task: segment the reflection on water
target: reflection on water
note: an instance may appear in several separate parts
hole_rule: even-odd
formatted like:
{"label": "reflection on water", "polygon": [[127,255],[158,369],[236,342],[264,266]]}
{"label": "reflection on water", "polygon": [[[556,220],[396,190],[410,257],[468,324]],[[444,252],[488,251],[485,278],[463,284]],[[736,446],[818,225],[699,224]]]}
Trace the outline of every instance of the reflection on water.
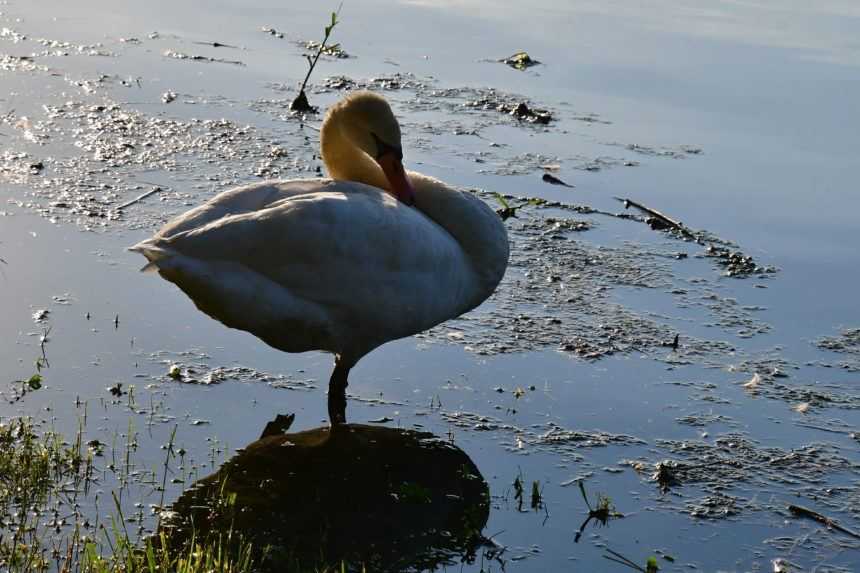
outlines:
{"label": "reflection on water", "polygon": [[[461,449],[426,432],[360,425],[345,425],[333,433],[327,427],[269,436],[250,444],[214,474],[198,481],[179,498],[166,525],[162,526],[176,543],[214,531],[231,529],[258,549],[267,548],[265,563],[270,571],[282,571],[288,566],[312,569],[315,565],[347,563],[366,566],[368,571],[424,570],[471,560],[483,540],[481,532],[489,516],[489,489],[474,463]],[[235,495],[235,503],[228,511],[219,500]]]}

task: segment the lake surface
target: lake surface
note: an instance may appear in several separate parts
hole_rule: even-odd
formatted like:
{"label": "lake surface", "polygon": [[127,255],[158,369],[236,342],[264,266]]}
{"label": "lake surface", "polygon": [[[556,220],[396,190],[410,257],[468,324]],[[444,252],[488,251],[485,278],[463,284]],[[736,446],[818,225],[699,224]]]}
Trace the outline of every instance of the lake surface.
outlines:
{"label": "lake surface", "polygon": [[[323,57],[311,80],[310,103],[324,108],[342,96],[342,86],[367,86],[388,96],[403,126],[408,166],[464,187],[550,201],[550,206],[527,205],[508,223],[515,256],[499,294],[464,319],[446,323],[425,335],[388,344],[364,358],[350,376],[349,420],[423,429],[450,439],[470,456],[490,485],[492,506],[485,532],[503,550],[499,558],[464,565],[467,571],[624,570],[604,558],[609,548],[642,565],[655,554],[662,570],[769,571],[780,558],[792,572],[860,570],[858,540],[788,513],[788,504],[802,505],[860,531],[860,392],[860,335],[857,165],[860,146],[860,8],[854,2],[537,1],[512,5],[478,0],[345,3],[333,36],[351,58]],[[295,412],[297,430],[323,425],[331,357],[322,354],[286,355],[204,316],[173,284],[139,272],[143,258],[125,250],[175,215],[235,184],[271,177],[305,177],[317,174],[318,117],[293,118],[286,109],[307,69],[300,41],[319,40],[332,6],[278,2],[60,2],[0,2],[0,287],[0,391],[0,420],[27,414],[70,436],[87,411],[86,436],[109,444],[134,429],[141,467],[159,466],[171,430],[204,474],[252,440],[277,413]],[[625,212],[617,197],[638,201],[707,234],[702,245],[650,229],[639,221],[573,210],[574,203],[612,214]],[[604,493],[623,516],[573,539],[587,512],[576,479],[593,499]],[[552,122],[536,127],[474,102],[521,102],[552,112]],[[757,271],[733,278],[707,251],[707,243],[752,257]],[[46,334],[44,388],[13,402],[13,381],[32,376]],[[542,489],[541,507],[519,511],[513,483],[518,478]],[[664,459],[680,464],[676,483],[663,492],[651,475]],[[524,49],[541,64],[521,72],[496,61]],[[135,387],[135,404],[107,392],[116,383]],[[546,170],[575,188],[547,184],[540,178]],[[179,365],[184,383],[167,376],[171,364]],[[186,484],[174,483],[166,494],[175,500]],[[162,191],[118,209],[158,186]]]}

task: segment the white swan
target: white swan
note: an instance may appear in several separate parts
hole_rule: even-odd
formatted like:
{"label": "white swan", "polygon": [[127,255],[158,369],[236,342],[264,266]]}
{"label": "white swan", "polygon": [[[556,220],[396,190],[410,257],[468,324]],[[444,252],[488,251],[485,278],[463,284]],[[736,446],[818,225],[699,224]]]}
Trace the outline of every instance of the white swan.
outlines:
{"label": "white swan", "polygon": [[248,331],[274,347],[287,352],[322,350],[335,354],[335,367],[330,379],[328,405],[332,425],[345,422],[347,375],[360,358],[383,343],[420,332],[474,308],[492,294],[506,270],[509,253],[507,233],[498,215],[477,197],[419,173],[403,171],[400,127],[384,97],[368,92],[356,92],[331,107],[321,129],[321,154],[332,180],[312,179],[262,182],[226,191],[165,225],[156,235],[132,247],[151,262],[146,266],[181,288],[203,312],[232,328]]}

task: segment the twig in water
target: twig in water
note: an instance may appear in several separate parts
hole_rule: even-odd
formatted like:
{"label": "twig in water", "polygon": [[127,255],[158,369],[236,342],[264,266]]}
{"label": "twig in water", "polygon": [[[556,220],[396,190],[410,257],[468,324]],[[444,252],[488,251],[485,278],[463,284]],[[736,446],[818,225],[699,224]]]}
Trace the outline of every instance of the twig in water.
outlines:
{"label": "twig in water", "polygon": [[123,204],[116,208],[117,211],[120,211],[143,200],[156,193],[162,191],[161,187],[156,187],[151,190],[139,196],[134,199]]}
{"label": "twig in water", "polygon": [[829,528],[839,531],[856,539],[860,539],[860,534],[844,527],[840,525],[831,519],[817,512],[801,506],[789,505],[788,508],[790,512],[797,516],[810,518],[823,524]]}
{"label": "twig in water", "polygon": [[651,216],[650,220],[646,222],[654,229],[663,229],[669,227],[674,229],[680,232],[684,235],[698,241],[699,237],[682,224],[682,223],[671,218],[661,212],[626,198],[614,197],[617,201],[624,203],[625,209],[632,207],[639,210],[644,213]]}
{"label": "twig in water", "polygon": [[317,62],[325,49],[326,44],[334,27],[338,22],[337,17],[342,7],[342,2],[336,12],[331,12],[331,23],[325,27],[325,35],[314,57],[306,56],[309,66],[309,68],[301,87],[298,95],[289,106],[292,111],[307,112],[314,112],[316,109],[309,104],[306,94],[305,89]]}
{"label": "twig in water", "polygon": [[238,46],[231,45],[215,41],[214,42],[204,41],[193,41],[194,44],[210,46],[215,48],[224,47],[228,48],[239,49]]}

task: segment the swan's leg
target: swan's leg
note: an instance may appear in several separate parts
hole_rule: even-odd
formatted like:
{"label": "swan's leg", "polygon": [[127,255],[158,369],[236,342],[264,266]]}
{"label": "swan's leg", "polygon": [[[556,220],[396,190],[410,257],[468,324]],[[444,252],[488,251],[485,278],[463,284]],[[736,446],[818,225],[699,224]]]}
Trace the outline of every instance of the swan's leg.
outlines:
{"label": "swan's leg", "polygon": [[348,374],[353,364],[339,356],[335,359],[335,367],[331,376],[330,380],[328,396],[328,409],[330,422],[333,427],[342,424],[346,423],[346,390],[348,383]]}

